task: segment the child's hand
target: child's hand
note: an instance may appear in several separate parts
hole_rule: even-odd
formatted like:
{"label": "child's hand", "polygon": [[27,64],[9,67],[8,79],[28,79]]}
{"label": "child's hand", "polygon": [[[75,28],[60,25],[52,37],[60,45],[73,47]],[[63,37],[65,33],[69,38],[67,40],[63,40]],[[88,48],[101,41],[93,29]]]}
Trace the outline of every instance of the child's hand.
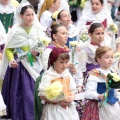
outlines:
{"label": "child's hand", "polygon": [[67,101],[59,101],[58,104],[64,107],[69,105],[71,103]]}
{"label": "child's hand", "polygon": [[75,95],[73,94],[70,96],[69,96],[67,101],[70,102],[74,101]]}
{"label": "child's hand", "polygon": [[77,89],[77,90],[79,94],[82,90],[82,86],[78,86]]}
{"label": "child's hand", "polygon": [[18,64],[15,60],[11,60],[13,61],[10,61],[10,67],[15,68],[19,67],[18,66]]}
{"label": "child's hand", "polygon": [[70,71],[74,74],[76,74],[77,71],[74,64],[70,63],[69,65]]}
{"label": "child's hand", "polygon": [[102,102],[105,98],[104,99],[104,94],[100,94],[99,96],[98,94],[98,99],[102,100]]}

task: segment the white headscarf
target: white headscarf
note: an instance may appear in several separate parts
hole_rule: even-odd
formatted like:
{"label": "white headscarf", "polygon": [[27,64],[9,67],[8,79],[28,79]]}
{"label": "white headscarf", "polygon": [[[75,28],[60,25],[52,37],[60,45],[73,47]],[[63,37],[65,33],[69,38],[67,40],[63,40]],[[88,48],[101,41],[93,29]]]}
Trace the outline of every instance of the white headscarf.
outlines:
{"label": "white headscarf", "polygon": [[[82,15],[86,15],[88,18],[89,20],[90,18],[90,21],[94,19],[94,15],[95,15],[92,10],[91,4],[91,0],[87,1],[84,8],[82,12]],[[107,6],[107,0],[103,0],[103,6],[100,12],[101,13],[97,13],[99,14],[99,18],[97,19],[101,19],[105,16],[109,16],[111,13]]]}
{"label": "white headscarf", "polygon": [[[17,28],[19,27],[22,22],[22,20],[20,16],[19,17],[22,8],[28,5],[30,5],[30,3],[26,0],[22,0],[22,1],[17,9],[16,13],[17,11],[16,15],[17,13],[18,21],[17,19],[17,24],[14,25],[8,34],[7,38],[7,42],[5,46],[5,49],[4,50],[9,46],[9,48],[11,48],[16,45],[16,43],[13,43],[13,45],[14,46],[10,45],[10,41],[11,41],[13,36],[14,36],[15,33]],[[8,63],[8,59],[6,58],[5,51],[3,54],[2,63],[1,68],[3,69],[0,69],[0,79],[3,79],[7,68]],[[35,15],[34,18],[33,23],[33,27],[37,28],[40,32],[41,29],[40,28],[39,22],[36,15],[34,14]],[[23,44],[22,42],[21,44]]]}

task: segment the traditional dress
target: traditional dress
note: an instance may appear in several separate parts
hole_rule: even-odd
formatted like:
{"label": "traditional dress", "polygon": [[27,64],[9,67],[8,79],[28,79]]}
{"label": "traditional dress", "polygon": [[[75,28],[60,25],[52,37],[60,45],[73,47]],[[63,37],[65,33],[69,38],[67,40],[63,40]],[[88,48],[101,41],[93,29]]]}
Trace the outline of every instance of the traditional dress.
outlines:
{"label": "traditional dress", "polygon": [[5,6],[1,4],[0,5],[0,19],[6,31],[7,34],[9,30],[13,25],[14,24],[16,23],[16,10],[13,6],[9,4]]}
{"label": "traditional dress", "polygon": [[[83,80],[82,84],[83,82],[83,87],[82,91],[85,95],[85,92],[84,92],[86,88],[85,88],[88,76],[88,72],[95,68],[99,68],[99,64],[95,61],[95,53],[96,49],[100,46],[96,45],[93,45],[91,41],[91,43],[87,42],[76,55],[78,59],[78,68],[79,68],[78,70],[83,73]],[[77,109],[80,117],[81,117],[84,110],[85,106],[86,105],[88,101],[85,99],[81,100],[76,101],[78,105],[77,104]]]}
{"label": "traditional dress", "polygon": [[[81,17],[76,27],[78,28],[80,32],[84,31],[85,29],[89,29],[90,25],[93,23],[97,22],[102,23],[106,30],[107,32],[107,28],[108,30],[110,24],[114,22],[113,21],[111,17],[110,12],[106,7],[104,3],[104,6],[100,12],[96,14],[94,14],[92,10],[90,1],[89,1],[85,3],[87,4],[86,5],[84,9],[83,10],[82,16]],[[103,45],[109,46],[107,47],[111,47],[115,49],[115,43],[114,39],[110,38],[113,36],[109,36],[106,32],[105,35],[105,37],[103,43],[102,41]]]}
{"label": "traditional dress", "polygon": [[[102,104],[102,106],[101,107],[97,107],[101,105],[101,101],[99,100],[98,99],[98,95],[101,94],[105,93],[106,91],[106,80],[103,76],[105,75],[106,77],[108,73],[112,73],[111,72],[110,70],[106,70],[99,68],[95,70],[95,71],[99,71],[97,73],[99,74],[94,75],[90,73],[90,75],[87,82],[86,89],[86,98],[89,99],[90,99],[91,103],[90,105],[90,101],[87,105],[86,108],[82,117],[82,120],[113,120],[120,119],[119,113],[120,109],[119,103],[118,103],[120,100],[120,92],[119,94],[118,89],[115,89],[111,88],[108,94],[108,96],[106,104]],[[92,111],[90,114],[90,110],[92,109]],[[92,71],[94,72],[94,70]]]}
{"label": "traditional dress", "polygon": [[51,17],[52,15],[52,13],[47,10],[43,12],[40,18],[40,23],[44,28],[45,26],[45,30],[49,27],[51,26],[53,21]]}
{"label": "traditional dress", "polygon": [[6,46],[5,53],[3,57],[3,62],[5,62],[7,63],[4,63],[3,75],[4,77],[4,73],[6,70],[6,73],[4,79],[2,91],[3,98],[7,107],[7,118],[12,118],[12,120],[34,120],[34,93],[35,81],[38,76],[39,76],[41,71],[42,71],[42,67],[41,60],[40,56],[36,57],[31,56],[33,59],[33,65],[34,66],[30,65],[30,55],[28,58],[26,57],[23,59],[18,60],[18,62],[19,66],[16,68],[11,68],[10,65],[7,67],[9,60],[9,62],[13,60],[13,59],[17,59],[20,54],[18,50],[17,52],[17,49],[21,50],[23,53],[26,52],[28,52],[29,56],[30,54],[29,50],[33,48],[36,44],[37,45],[40,39],[39,33],[39,29],[35,26],[33,24],[33,26],[27,29],[23,28],[20,26],[14,26],[14,28],[12,28],[12,34],[13,34],[8,41],[7,45]]}
{"label": "traditional dress", "polygon": [[[0,20],[0,54],[2,54],[4,49],[4,47],[6,40],[6,36],[4,28]],[[6,115],[6,107],[3,100],[1,93],[2,81],[0,78],[0,116]],[[1,68],[1,64],[2,58],[0,58],[0,70]]]}
{"label": "traditional dress", "polygon": [[79,41],[79,34],[77,33],[79,33],[77,28],[72,24],[69,24],[68,29],[67,27],[68,33],[68,39],[66,44],[69,48],[70,46],[70,42],[73,41]]}
{"label": "traditional dress", "polygon": [[[41,120],[79,120],[78,114],[75,107],[73,103],[70,104],[67,109],[62,107],[62,106],[58,104],[46,103],[44,106]],[[70,87],[69,85],[71,93],[74,93],[76,88],[76,86],[72,78],[72,77],[67,69],[65,70],[60,74],[59,74],[55,71],[54,71],[53,67],[50,67],[49,70],[45,71],[45,72],[42,77],[41,82],[39,86],[39,95],[41,96],[45,96],[45,91],[44,93],[45,88],[49,86],[50,85],[52,80],[63,77],[63,78],[68,77],[70,78]]]}

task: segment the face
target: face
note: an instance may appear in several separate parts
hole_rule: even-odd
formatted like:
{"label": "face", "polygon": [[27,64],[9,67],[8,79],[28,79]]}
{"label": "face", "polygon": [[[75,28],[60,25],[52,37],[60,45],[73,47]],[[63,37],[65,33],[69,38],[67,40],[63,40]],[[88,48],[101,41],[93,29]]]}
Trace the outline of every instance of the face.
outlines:
{"label": "face", "polygon": [[60,14],[61,19],[58,19],[58,22],[67,27],[68,25],[72,23],[71,16],[67,11],[62,11]]}
{"label": "face", "polygon": [[55,0],[57,1],[53,2],[53,6],[55,11],[57,11],[59,9],[60,5],[60,0]]}
{"label": "face", "polygon": [[56,72],[60,74],[68,67],[68,64],[69,60],[63,60],[59,58],[54,62],[53,67]]}
{"label": "face", "polygon": [[91,4],[92,6],[92,10],[94,14],[96,14],[100,12],[103,6],[103,4],[101,4],[100,0],[92,0]]}
{"label": "face", "polygon": [[53,34],[53,36],[55,40],[60,46],[64,47],[67,42],[68,38],[68,35],[67,30],[64,26],[60,26],[57,30],[59,31],[55,34]]}
{"label": "face", "polygon": [[110,66],[111,68],[111,66],[113,63],[113,51],[112,50],[107,52],[102,56],[102,57],[97,59],[99,63],[101,68],[106,69],[108,69]]}
{"label": "face", "polygon": [[11,0],[0,0],[0,3],[4,4],[2,5],[7,5],[10,1]]}
{"label": "face", "polygon": [[104,39],[104,28],[102,27],[98,27],[100,28],[96,28],[92,34],[91,33],[89,34],[91,38],[91,41],[97,44],[98,45],[102,44],[101,43]]}
{"label": "face", "polygon": [[34,10],[30,8],[28,8],[28,10],[27,8],[25,12],[22,16],[21,14],[22,22],[23,24],[29,26],[30,24],[31,26],[34,19]]}

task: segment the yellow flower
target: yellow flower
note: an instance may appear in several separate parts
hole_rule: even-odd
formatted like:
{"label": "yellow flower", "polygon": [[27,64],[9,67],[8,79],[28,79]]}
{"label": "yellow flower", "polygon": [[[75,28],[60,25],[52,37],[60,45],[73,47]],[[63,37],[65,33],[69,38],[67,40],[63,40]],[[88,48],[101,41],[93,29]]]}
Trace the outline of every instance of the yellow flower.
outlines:
{"label": "yellow flower", "polygon": [[118,32],[118,28],[116,24],[112,23],[112,25],[111,23],[108,29],[112,31],[113,33],[117,33]]}
{"label": "yellow flower", "polygon": [[79,43],[78,41],[71,41],[70,44],[72,47],[76,47]]}
{"label": "yellow flower", "polygon": [[112,73],[110,74],[114,77],[112,79],[116,82],[120,81],[120,77],[115,73]]}
{"label": "yellow flower", "polygon": [[46,37],[42,38],[41,39],[41,40],[45,46],[48,46],[50,44],[51,40]]}
{"label": "yellow flower", "polygon": [[52,19],[55,20],[56,20],[59,13],[59,11],[55,11],[52,16]]}
{"label": "yellow flower", "polygon": [[15,7],[18,7],[19,6],[19,2],[15,0],[11,0],[11,4]]}
{"label": "yellow flower", "polygon": [[120,53],[119,52],[115,52],[117,53],[114,53],[114,57],[120,57]]}
{"label": "yellow flower", "polygon": [[61,95],[63,86],[59,81],[56,81],[54,82],[49,86],[45,89],[45,95],[48,100],[55,100]]}

